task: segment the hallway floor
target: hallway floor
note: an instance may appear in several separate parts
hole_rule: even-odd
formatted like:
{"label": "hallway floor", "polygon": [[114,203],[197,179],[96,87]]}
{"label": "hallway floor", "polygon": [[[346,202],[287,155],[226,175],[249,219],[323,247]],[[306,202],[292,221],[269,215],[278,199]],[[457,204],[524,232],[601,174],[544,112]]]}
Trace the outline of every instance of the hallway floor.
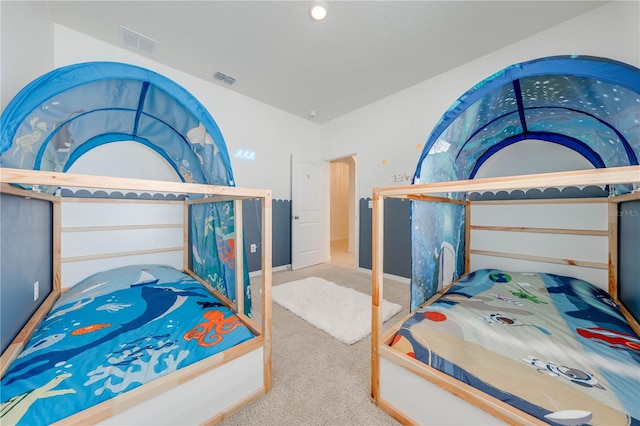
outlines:
{"label": "hallway floor", "polygon": [[331,241],[330,249],[331,251],[330,256],[331,258],[329,263],[334,266],[350,269],[356,269],[356,262],[355,253],[348,252],[348,240],[337,240]]}

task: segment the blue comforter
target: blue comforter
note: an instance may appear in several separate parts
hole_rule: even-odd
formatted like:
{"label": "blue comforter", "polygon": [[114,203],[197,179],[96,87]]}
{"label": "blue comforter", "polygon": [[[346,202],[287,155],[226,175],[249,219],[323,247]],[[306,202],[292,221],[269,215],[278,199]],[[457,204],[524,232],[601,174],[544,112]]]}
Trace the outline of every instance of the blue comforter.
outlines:
{"label": "blue comforter", "polygon": [[254,337],[235,315],[193,278],[171,267],[155,265],[139,265],[124,267],[98,273],[82,281],[60,297],[45,320],[41,323],[20,355],[12,364],[1,382],[0,423],[32,425],[52,423],[238,344]]}
{"label": "blue comforter", "polygon": [[554,424],[580,424],[584,423],[608,425],[640,424],[640,340],[610,296],[604,291],[583,280],[551,274],[513,272],[487,269],[473,272],[456,283],[437,301],[420,309],[404,323],[392,343],[393,347],[542,420]]}

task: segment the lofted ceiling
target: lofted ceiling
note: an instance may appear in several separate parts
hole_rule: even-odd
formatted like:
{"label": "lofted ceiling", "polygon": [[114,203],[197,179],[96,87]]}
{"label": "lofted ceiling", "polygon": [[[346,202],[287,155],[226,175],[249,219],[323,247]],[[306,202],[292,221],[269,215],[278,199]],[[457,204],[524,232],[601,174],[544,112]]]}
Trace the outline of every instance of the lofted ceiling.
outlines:
{"label": "lofted ceiling", "polygon": [[[591,1],[328,1],[329,15],[323,22],[313,22],[308,15],[308,1],[71,1],[48,0],[47,4],[53,21],[106,42],[120,46],[119,25],[158,42],[153,55],[154,60],[304,118],[323,123],[492,52],[600,6],[607,2]],[[231,85],[212,77],[218,72],[237,80]]]}

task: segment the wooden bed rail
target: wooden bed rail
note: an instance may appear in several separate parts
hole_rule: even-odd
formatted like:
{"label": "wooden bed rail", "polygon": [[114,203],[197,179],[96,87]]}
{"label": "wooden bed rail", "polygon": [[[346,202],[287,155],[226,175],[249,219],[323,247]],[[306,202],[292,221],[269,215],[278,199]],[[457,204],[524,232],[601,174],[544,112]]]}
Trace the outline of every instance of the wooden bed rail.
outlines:
{"label": "wooden bed rail", "polygon": [[31,337],[37,326],[47,314],[60,295],[60,291],[55,289],[54,289],[44,301],[32,316],[28,323],[24,326],[20,332],[9,345],[2,354],[0,358],[0,378],[4,376],[8,368],[21,352]]}
{"label": "wooden bed rail", "polygon": [[447,193],[506,190],[537,188],[620,184],[640,182],[640,166],[626,166],[603,169],[596,169],[526,175],[441,182],[378,188],[373,188],[373,193],[388,197],[406,197],[410,195],[429,195]]}
{"label": "wooden bed rail", "polygon": [[514,259],[525,260],[544,263],[552,263],[564,265],[579,266],[596,269],[608,269],[608,263],[586,261],[573,259],[562,259],[546,256],[539,256],[493,251],[473,249],[470,249],[470,254],[477,255],[481,255],[495,257],[500,257]]}
{"label": "wooden bed rail", "polygon": [[45,171],[7,168],[0,168],[0,182],[27,185],[35,185],[69,187],[139,191],[151,191],[161,193],[190,194],[203,194],[217,197],[262,198],[271,192],[267,190],[202,184],[127,178],[109,177]]}
{"label": "wooden bed rail", "polygon": [[527,227],[496,226],[490,226],[472,225],[469,227],[473,230],[500,231],[509,232],[541,233],[557,234],[580,235],[603,236],[607,236],[609,231],[599,230],[579,229],[557,228]]}

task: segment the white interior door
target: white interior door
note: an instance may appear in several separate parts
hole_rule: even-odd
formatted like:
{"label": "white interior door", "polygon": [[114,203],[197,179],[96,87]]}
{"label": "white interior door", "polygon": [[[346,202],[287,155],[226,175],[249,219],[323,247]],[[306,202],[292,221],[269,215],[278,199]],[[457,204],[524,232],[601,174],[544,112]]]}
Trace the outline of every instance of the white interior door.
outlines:
{"label": "white interior door", "polygon": [[292,159],[292,270],[299,269],[321,263],[326,262],[325,247],[325,223],[323,203],[324,197],[324,192],[323,166],[321,162],[302,158],[294,155]]}

